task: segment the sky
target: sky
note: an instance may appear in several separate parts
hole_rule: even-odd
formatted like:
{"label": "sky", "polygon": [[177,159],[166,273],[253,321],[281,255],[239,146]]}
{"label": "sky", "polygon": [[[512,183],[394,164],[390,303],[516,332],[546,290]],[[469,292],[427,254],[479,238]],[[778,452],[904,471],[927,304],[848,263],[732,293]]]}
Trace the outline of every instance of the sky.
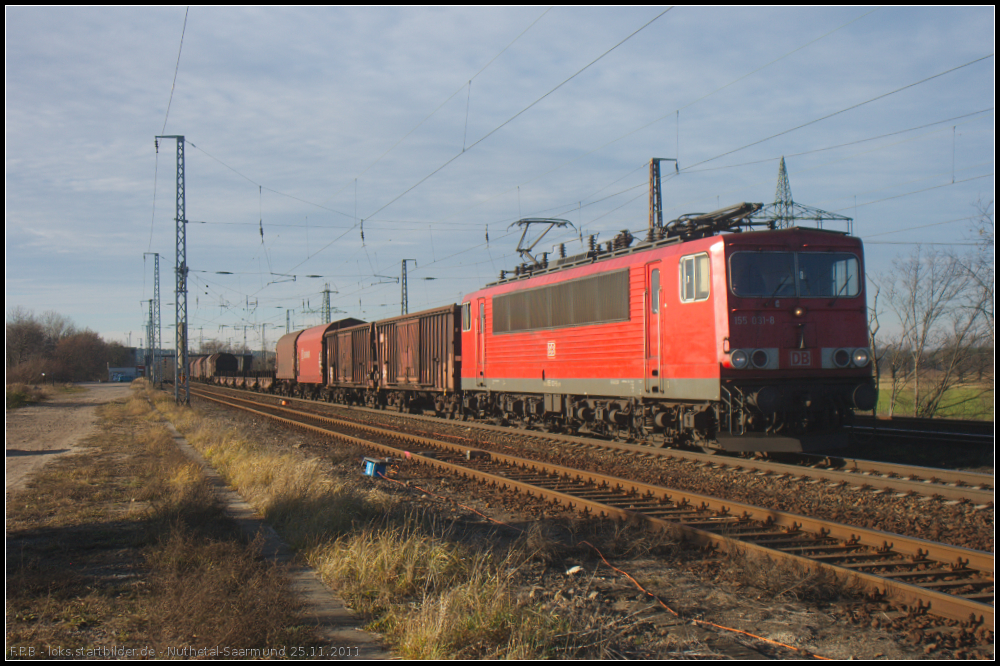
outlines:
{"label": "sky", "polygon": [[864,241],[869,279],[887,279],[896,260],[920,246],[968,252],[976,205],[994,198],[995,112],[995,13],[992,7],[892,8],[654,8],[499,7],[495,8],[148,8],[6,7],[5,12],[5,307],[56,312],[110,340],[137,346],[144,337],[154,282],[154,252],[159,255],[163,348],[174,347],[176,140],[154,137],[183,135],[184,142],[189,324],[192,351],[209,339],[270,348],[284,331],[321,324],[325,288],[336,318],[353,317],[369,321],[401,313],[401,265],[407,259],[409,312],[455,303],[519,263],[517,219],[553,216],[573,223],[546,236],[537,249],[550,252],[561,241],[574,254],[591,233],[604,242],[624,228],[641,235],[648,221],[648,163],[652,156],[677,160],[662,163],[664,220],[744,202],[774,202],[779,159],[785,156],[794,201],[854,218],[851,231]]}

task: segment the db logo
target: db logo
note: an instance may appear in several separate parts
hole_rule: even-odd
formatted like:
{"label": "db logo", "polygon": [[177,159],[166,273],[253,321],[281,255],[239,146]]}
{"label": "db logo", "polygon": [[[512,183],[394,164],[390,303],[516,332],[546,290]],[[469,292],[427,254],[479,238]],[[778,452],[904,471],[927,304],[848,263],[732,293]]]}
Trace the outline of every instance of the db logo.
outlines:
{"label": "db logo", "polygon": [[547,358],[554,358],[556,355],[556,341],[549,341],[547,345]]}
{"label": "db logo", "polygon": [[811,351],[790,351],[790,365],[794,367],[797,366],[801,367],[804,366],[811,366]]}

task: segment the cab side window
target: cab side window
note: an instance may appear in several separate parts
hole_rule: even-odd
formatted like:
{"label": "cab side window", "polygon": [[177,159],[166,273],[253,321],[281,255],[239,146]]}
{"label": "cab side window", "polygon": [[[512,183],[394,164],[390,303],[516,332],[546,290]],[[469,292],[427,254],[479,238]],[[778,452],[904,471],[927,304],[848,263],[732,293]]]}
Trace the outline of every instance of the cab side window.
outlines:
{"label": "cab side window", "polygon": [[461,308],[462,320],[462,331],[469,331],[471,328],[471,303],[467,302],[462,304]]}
{"label": "cab side window", "polygon": [[707,300],[710,295],[710,261],[707,253],[681,257],[680,264],[680,273],[681,301],[687,303]]}

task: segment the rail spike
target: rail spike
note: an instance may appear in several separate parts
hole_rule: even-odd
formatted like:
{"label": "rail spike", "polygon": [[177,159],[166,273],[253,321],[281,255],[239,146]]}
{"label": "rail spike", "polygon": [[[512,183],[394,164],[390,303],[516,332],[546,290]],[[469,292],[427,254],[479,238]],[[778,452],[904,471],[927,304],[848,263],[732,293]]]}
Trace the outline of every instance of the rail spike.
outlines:
{"label": "rail spike", "polygon": [[908,617],[914,617],[924,615],[926,615],[930,607],[929,603],[925,605],[922,600],[918,599],[916,605],[912,605],[907,609]]}

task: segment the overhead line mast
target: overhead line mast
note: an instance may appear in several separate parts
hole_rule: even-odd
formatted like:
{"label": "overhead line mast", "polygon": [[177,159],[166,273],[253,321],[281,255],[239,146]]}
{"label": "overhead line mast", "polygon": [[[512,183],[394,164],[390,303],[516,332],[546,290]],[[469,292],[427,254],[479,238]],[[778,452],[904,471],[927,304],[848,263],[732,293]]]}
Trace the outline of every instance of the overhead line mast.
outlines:
{"label": "overhead line mast", "polygon": [[649,166],[650,171],[649,176],[649,222],[648,226],[649,230],[663,227],[662,200],[660,165],[660,161],[673,161],[675,164],[675,172],[678,172],[678,166],[677,159],[671,158],[651,158]]}
{"label": "overhead line mast", "polygon": [[176,339],[174,396],[177,404],[190,405],[190,393],[188,371],[188,330],[187,307],[187,280],[188,268],[186,260],[186,233],[184,155],[185,136],[181,135],[156,136],[158,149],[158,139],[176,139],[176,234],[175,247],[176,251],[175,270],[176,279],[175,310]]}
{"label": "overhead line mast", "polygon": [[798,203],[793,200],[784,158],[782,155],[779,165],[778,180],[774,203],[763,207],[758,213],[753,215],[753,222],[757,224],[766,224],[769,229],[783,229],[793,226],[796,221],[805,220],[817,222],[817,228],[823,228],[823,221],[835,221],[845,223],[848,233],[852,233],[853,218],[826,211]]}
{"label": "overhead line mast", "polygon": [[408,314],[408,286],[407,265],[407,261],[412,261],[416,267],[417,261],[416,259],[403,259],[402,262],[401,277],[400,281],[401,285],[401,315]]}
{"label": "overhead line mast", "polygon": [[150,254],[154,257],[154,287],[153,300],[155,304],[151,303],[151,329],[150,346],[152,350],[152,366],[148,373],[153,384],[162,387],[162,369],[160,365],[160,358],[162,342],[162,329],[160,307],[160,285],[159,254],[147,252],[144,256]]}

